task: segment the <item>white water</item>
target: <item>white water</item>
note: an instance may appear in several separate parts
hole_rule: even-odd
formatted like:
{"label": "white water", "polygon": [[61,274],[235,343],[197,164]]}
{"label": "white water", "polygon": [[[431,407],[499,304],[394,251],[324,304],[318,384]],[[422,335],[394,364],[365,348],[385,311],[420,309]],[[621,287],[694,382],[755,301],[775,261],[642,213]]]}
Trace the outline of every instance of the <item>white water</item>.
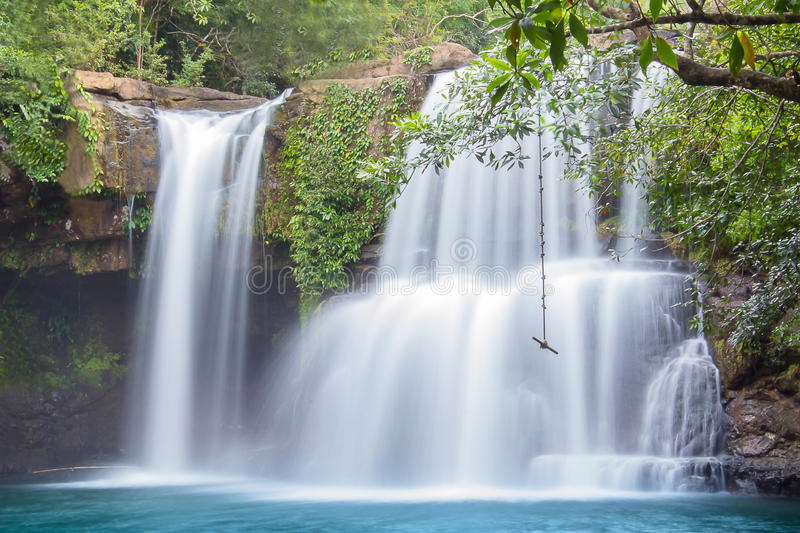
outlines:
{"label": "white water", "polygon": [[[621,186],[620,230],[623,236],[617,239],[616,250],[621,255],[638,256],[640,251],[650,248],[656,249],[664,245],[649,243],[643,239],[648,236],[648,206],[645,197],[646,186],[648,182],[648,175],[647,170],[653,159],[652,154],[641,154],[633,179],[624,181]],[[641,86],[633,91],[631,107],[631,123],[635,120],[652,120],[651,116],[646,118],[645,113],[656,104],[656,90],[667,83],[670,71],[665,67],[658,65],[651,65],[647,79],[641,73],[636,77]]]}
{"label": "white water", "polygon": [[[269,476],[294,483],[368,488],[474,486],[527,490],[672,490],[721,488],[721,466],[714,456],[721,448],[723,425],[718,376],[704,341],[688,327],[695,308],[685,306],[689,278],[671,262],[640,259],[616,264],[608,260],[596,235],[591,200],[578,191],[579,184],[561,181],[565,162],[552,157],[544,165],[548,283],[548,339],[561,355],[540,350],[530,337],[542,333],[538,270],[538,204],[535,160],[523,170],[493,172],[464,156],[439,176],[432,171],[414,178],[391,215],[376,292],[331,306],[308,325],[297,347],[273,373],[262,423],[268,433],[250,459]],[[448,83],[448,76],[440,76],[424,108],[429,113],[441,98],[435,95]],[[536,138],[526,148],[534,155]]]}
{"label": "white water", "polygon": [[255,109],[230,113],[190,112],[162,112],[158,114],[161,162],[160,182],[153,213],[145,267],[145,282],[138,314],[139,350],[144,363],[134,388],[133,400],[137,406],[133,427],[133,444],[140,452],[144,467],[155,471],[178,472],[194,467],[225,464],[238,458],[236,428],[241,422],[241,397],[248,316],[246,306],[246,271],[250,265],[253,222],[257,185],[262,169],[264,133],[275,108],[283,101],[283,97]]}

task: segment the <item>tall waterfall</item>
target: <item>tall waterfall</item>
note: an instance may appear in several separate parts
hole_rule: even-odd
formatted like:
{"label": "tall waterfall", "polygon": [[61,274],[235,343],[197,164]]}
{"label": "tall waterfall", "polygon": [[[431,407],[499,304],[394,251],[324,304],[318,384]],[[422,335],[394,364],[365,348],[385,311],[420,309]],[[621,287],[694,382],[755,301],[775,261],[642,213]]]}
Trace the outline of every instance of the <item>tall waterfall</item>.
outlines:
{"label": "tall waterfall", "polygon": [[[263,426],[269,433],[254,460],[271,477],[298,483],[376,487],[399,486],[486,486],[517,489],[596,488],[643,490],[719,489],[722,469],[714,455],[721,450],[723,423],[718,375],[704,340],[689,327],[696,308],[687,305],[688,274],[671,262],[640,258],[619,264],[609,261],[595,230],[593,204],[576,183],[562,180],[566,161],[552,156],[544,162],[548,284],[548,339],[561,355],[541,350],[530,337],[541,334],[537,176],[534,160],[513,171],[492,171],[465,155],[439,174],[432,170],[413,179],[390,217],[381,264],[371,293],[330,305],[307,326],[296,347],[272,373],[269,398],[265,401]],[[440,103],[449,75],[439,76],[422,112],[430,112]],[[537,139],[528,140],[527,152],[535,155]]]}
{"label": "tall waterfall", "polygon": [[236,428],[241,422],[241,395],[247,322],[246,295],[246,271],[250,265],[253,221],[257,187],[262,168],[264,133],[275,109],[284,99],[280,98],[254,109],[228,113],[162,111],[158,116],[160,139],[161,171],[145,265],[145,280],[138,316],[139,339],[138,350],[144,362],[135,386],[134,446],[139,449],[145,466],[156,471],[180,471],[199,465],[219,464],[237,456]]}

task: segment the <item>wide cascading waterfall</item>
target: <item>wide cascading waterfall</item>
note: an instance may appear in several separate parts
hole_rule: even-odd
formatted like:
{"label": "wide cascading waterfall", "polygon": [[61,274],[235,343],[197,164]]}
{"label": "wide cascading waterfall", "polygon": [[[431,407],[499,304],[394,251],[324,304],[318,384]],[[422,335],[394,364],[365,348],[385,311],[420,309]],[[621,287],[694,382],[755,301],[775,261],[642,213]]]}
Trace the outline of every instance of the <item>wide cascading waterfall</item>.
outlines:
{"label": "wide cascading waterfall", "polygon": [[[579,191],[579,184],[562,180],[565,162],[553,156],[544,162],[548,273],[548,338],[561,355],[540,350],[530,336],[540,333],[537,170],[530,160],[524,169],[492,171],[464,155],[439,175],[432,170],[413,179],[390,217],[382,259],[367,294],[331,305],[313,320],[298,339],[298,346],[272,371],[262,425],[269,434],[253,460],[274,478],[297,483],[372,487],[481,486],[522,489],[587,488],[641,490],[719,489],[722,482],[719,461],[713,456],[721,450],[723,427],[718,375],[704,341],[689,327],[696,308],[685,305],[691,281],[675,262],[637,259],[620,264],[607,260],[596,233],[592,201]],[[427,113],[440,103],[449,76],[440,74],[424,107]],[[532,138],[525,149],[535,155],[537,139]]]}
{"label": "wide cascading waterfall", "polygon": [[144,273],[145,279],[137,320],[138,350],[144,362],[134,385],[133,401],[136,407],[131,430],[134,447],[140,450],[144,466],[155,471],[175,472],[198,466],[222,465],[236,456],[236,429],[241,423],[241,398],[247,321],[246,294],[246,272],[250,265],[257,184],[262,170],[264,134],[275,108],[283,101],[282,97],[254,109],[228,113],[164,111],[158,114],[161,166],[160,181],[154,208]]}

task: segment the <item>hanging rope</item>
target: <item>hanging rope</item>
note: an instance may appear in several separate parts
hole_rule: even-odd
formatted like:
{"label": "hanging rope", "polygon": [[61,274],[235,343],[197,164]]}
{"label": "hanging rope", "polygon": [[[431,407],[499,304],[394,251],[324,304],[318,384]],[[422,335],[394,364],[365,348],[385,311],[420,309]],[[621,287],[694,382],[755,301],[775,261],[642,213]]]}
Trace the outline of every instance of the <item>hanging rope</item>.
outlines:
{"label": "hanging rope", "polygon": [[540,255],[541,263],[541,276],[542,292],[541,296],[542,318],[542,340],[534,336],[531,338],[539,344],[541,349],[550,351],[557,355],[560,353],[550,346],[547,341],[546,328],[546,297],[545,284],[546,280],[545,269],[545,240],[543,210],[543,195],[544,191],[542,165],[543,167],[542,146],[542,129],[541,112],[539,109],[538,150],[538,157],[539,173],[538,178],[539,182],[540,224],[540,239],[541,251]]}

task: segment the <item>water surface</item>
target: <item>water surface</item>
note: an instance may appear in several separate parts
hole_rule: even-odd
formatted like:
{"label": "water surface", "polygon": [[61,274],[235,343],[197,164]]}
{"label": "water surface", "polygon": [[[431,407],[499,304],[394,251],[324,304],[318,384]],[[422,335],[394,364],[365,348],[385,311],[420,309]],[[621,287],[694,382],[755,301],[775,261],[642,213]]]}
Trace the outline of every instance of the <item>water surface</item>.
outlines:
{"label": "water surface", "polygon": [[0,531],[65,532],[90,531],[226,532],[255,531],[334,531],[357,532],[385,531],[444,532],[621,531],[640,532],[693,531],[756,531],[787,532],[800,530],[800,501],[724,495],[661,495],[553,493],[486,493],[433,490],[429,492],[386,492],[304,491],[246,483],[224,483],[171,486],[116,486],[91,484],[0,486]]}

